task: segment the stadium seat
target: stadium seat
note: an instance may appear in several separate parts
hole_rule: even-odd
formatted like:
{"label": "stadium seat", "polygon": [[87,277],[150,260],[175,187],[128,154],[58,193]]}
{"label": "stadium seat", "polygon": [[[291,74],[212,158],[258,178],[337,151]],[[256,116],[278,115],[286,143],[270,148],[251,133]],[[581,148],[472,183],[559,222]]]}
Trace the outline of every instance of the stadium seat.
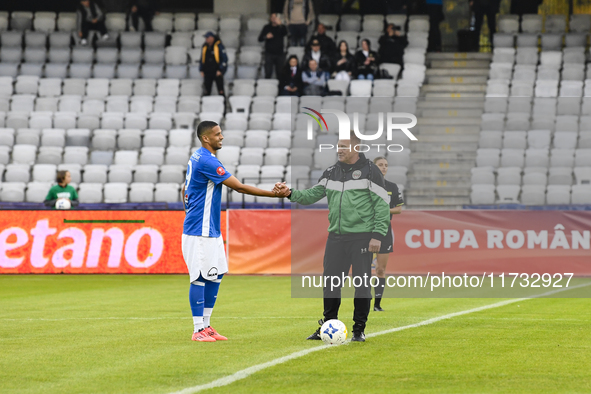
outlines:
{"label": "stadium seat", "polygon": [[64,164],[73,164],[86,165],[88,161],[88,147],[84,146],[68,146],[64,148],[63,161]]}
{"label": "stadium seat", "polygon": [[495,167],[493,168],[499,167],[500,161],[500,149],[478,149],[477,151],[476,162],[478,167]]}
{"label": "stadium seat", "polygon": [[40,164],[53,164],[57,165],[62,163],[62,159],[63,147],[55,146],[40,146],[36,162]]}
{"label": "stadium seat", "polygon": [[471,169],[471,184],[474,185],[479,184],[494,185],[495,181],[494,168],[492,167],[475,167]]}
{"label": "stadium seat", "polygon": [[571,167],[550,167],[549,170],[548,180],[548,184],[553,185],[572,185],[572,172],[573,172]]}
{"label": "stadium seat", "polygon": [[179,198],[179,187],[178,183],[157,183],[155,186],[154,197],[154,201],[159,202],[166,202],[171,203],[178,202]]}
{"label": "stadium seat", "polygon": [[547,177],[546,173],[538,172],[526,172],[523,176],[523,185],[544,185],[544,187],[547,183]]}
{"label": "stadium seat", "polygon": [[[139,164],[143,164],[160,165],[164,164],[164,148],[160,147],[142,147],[141,150],[141,154],[139,160]],[[131,164],[131,158],[126,161],[126,163]],[[127,152],[132,152],[131,150]],[[117,151],[116,156],[118,152]]]}
{"label": "stadium seat", "polygon": [[104,197],[104,203],[124,203],[128,201],[128,185],[125,183],[120,183],[105,183],[103,187]]}
{"label": "stadium seat", "polygon": [[519,203],[518,197],[522,188],[518,185],[497,185],[496,190],[497,194],[499,198],[497,203]]}
{"label": "stadium seat", "polygon": [[150,202],[154,202],[154,184],[152,183],[143,182],[137,183],[135,182],[130,185],[129,197],[129,201],[137,203]]}
{"label": "stadium seat", "polygon": [[14,163],[6,165],[6,170],[4,176],[5,182],[19,182],[26,183],[30,181],[30,170],[31,166],[28,164],[18,164]]}
{"label": "stadium seat", "polygon": [[174,183],[179,184],[184,182],[184,172],[187,166],[175,165],[165,165],[160,166],[159,183]]}
{"label": "stadium seat", "polygon": [[545,194],[546,190],[546,186],[539,184],[523,184],[521,191],[521,203],[525,205],[544,205],[546,202],[546,198]]}
{"label": "stadium seat", "polygon": [[574,167],[574,172],[576,180],[576,184],[581,185],[591,185],[591,167]]}
{"label": "stadium seat", "polygon": [[571,204],[571,185],[548,185],[547,188],[546,199],[546,203],[550,205],[556,205]]}
{"label": "stadium seat", "polygon": [[470,199],[472,204],[495,204],[495,186],[491,184],[473,184],[471,188]]}
{"label": "stadium seat", "polygon": [[33,145],[18,144],[17,140],[17,144],[13,146],[12,151],[12,159],[13,163],[29,164],[30,165],[34,164],[37,151],[37,146]]}
{"label": "stadium seat", "polygon": [[502,167],[497,169],[497,185],[521,185],[521,167]]}
{"label": "stadium seat", "polygon": [[264,165],[271,166],[279,165],[284,166],[288,165],[288,148],[279,147],[277,148],[269,148],[265,149]]}
{"label": "stadium seat", "polygon": [[125,114],[125,118],[124,125],[125,128],[144,129],[148,129],[148,122],[146,113],[135,113],[131,112]]}
{"label": "stadium seat", "polygon": [[0,190],[0,200],[4,202],[23,202],[25,199],[25,182],[5,182],[0,185],[1,189]]}
{"label": "stadium seat", "polygon": [[103,201],[103,183],[80,183],[78,193],[80,203],[99,203]]}
{"label": "stadium seat", "polygon": [[107,165],[99,164],[88,164],[83,166],[83,174],[82,178],[84,183],[98,183],[103,184],[107,182]]}

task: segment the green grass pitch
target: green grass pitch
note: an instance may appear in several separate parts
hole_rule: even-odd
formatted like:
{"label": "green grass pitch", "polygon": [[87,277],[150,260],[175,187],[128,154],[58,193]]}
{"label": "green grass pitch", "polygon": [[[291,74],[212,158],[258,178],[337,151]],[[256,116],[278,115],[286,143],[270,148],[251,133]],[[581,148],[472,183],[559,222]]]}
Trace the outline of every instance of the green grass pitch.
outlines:
{"label": "green grass pitch", "polygon": [[[321,317],[322,301],[317,299],[291,299],[288,277],[249,277],[229,276],[224,278],[212,322],[217,330],[231,339],[227,342],[199,343],[191,342],[192,324],[188,302],[188,278],[184,276],[0,276],[0,393],[167,393],[210,382],[254,365],[266,362],[319,344],[304,339],[317,328],[316,320]],[[245,379],[205,392],[234,393],[557,393],[591,393],[591,301],[587,299],[532,299],[496,308],[455,317],[428,325],[370,338],[364,343],[354,343],[322,350],[261,371]],[[384,313],[371,313],[367,333],[415,323],[431,318],[494,303],[495,299],[383,299]],[[351,329],[352,300],[344,299],[339,317]]]}

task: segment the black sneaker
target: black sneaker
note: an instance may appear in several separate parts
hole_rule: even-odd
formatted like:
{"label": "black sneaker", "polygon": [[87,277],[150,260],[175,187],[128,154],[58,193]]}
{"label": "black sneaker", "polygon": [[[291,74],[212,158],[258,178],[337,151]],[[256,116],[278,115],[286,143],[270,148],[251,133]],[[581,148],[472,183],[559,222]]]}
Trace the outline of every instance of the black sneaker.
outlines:
{"label": "black sneaker", "polygon": [[378,312],[382,312],[385,310],[380,307],[382,306],[375,306],[374,304],[374,311]]}
{"label": "black sneaker", "polygon": [[365,336],[364,332],[360,331],[354,331],[353,334],[353,336],[351,340],[353,342],[365,342]]}
{"label": "black sneaker", "polygon": [[[320,326],[314,333],[307,338],[307,340],[321,340],[320,334],[320,330],[321,328]],[[321,327],[322,325],[324,322],[323,318],[318,321],[318,323]]]}

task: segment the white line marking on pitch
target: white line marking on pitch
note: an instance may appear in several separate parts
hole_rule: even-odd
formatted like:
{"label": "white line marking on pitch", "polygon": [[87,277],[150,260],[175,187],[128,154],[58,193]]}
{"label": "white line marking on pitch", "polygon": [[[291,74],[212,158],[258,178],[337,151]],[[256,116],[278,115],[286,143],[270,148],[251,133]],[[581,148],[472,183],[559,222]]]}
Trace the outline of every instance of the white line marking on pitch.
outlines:
{"label": "white line marking on pitch", "polygon": [[[0,318],[0,321],[57,321],[80,320],[161,320],[172,319],[189,320],[193,318],[190,316],[186,316],[182,317],[85,317],[63,318]],[[303,316],[294,317],[284,316],[246,316],[242,317],[238,316],[237,317],[225,316],[216,316],[215,319],[232,319],[245,320],[254,319],[258,320],[271,319],[312,319],[315,317]]]}
{"label": "white line marking on pitch", "polygon": [[[323,345],[306,349],[263,363],[255,365],[232,374],[205,384],[184,389],[170,394],[190,394],[213,388],[225,386],[237,381],[244,379],[257,372],[309,354],[318,351],[331,347],[330,345]],[[543,297],[569,290],[591,285],[591,282],[579,285],[548,292],[526,298],[512,299],[478,307],[433,318],[417,323],[372,333],[365,335],[369,338],[400,331],[432,324],[437,322],[455,317],[485,310],[491,309],[534,298]]]}

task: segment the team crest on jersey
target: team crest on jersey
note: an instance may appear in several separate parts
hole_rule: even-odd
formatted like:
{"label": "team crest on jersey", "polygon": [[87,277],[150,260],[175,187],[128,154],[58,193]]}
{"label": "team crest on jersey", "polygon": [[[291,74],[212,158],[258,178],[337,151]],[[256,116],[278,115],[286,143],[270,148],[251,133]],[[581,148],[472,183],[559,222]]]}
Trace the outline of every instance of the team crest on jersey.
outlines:
{"label": "team crest on jersey", "polygon": [[185,204],[188,204],[189,198],[188,199],[188,194],[185,194],[184,198],[185,202]]}
{"label": "team crest on jersey", "polygon": [[352,173],[352,178],[355,179],[359,179],[361,176],[362,172],[359,170],[357,170]]}
{"label": "team crest on jersey", "polygon": [[223,176],[226,173],[224,168],[221,166],[219,167],[218,167],[216,171],[219,176]]}
{"label": "team crest on jersey", "polygon": [[218,271],[217,268],[213,267],[208,271],[207,276],[209,277],[216,276],[218,275]]}

